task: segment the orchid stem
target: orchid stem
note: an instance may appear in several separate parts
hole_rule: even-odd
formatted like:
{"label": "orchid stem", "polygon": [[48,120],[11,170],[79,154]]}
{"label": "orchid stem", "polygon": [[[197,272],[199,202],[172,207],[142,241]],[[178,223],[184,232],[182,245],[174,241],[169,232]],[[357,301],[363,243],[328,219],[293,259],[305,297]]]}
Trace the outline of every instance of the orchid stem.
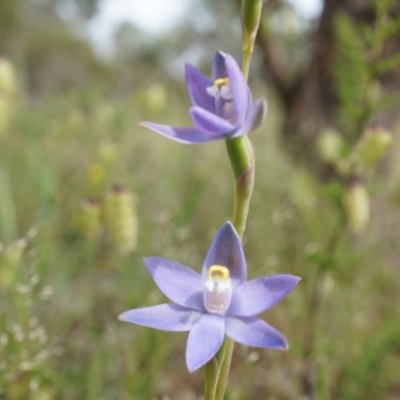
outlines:
{"label": "orchid stem", "polygon": [[[254,185],[254,174],[255,168],[253,148],[246,134],[245,136],[226,140],[227,151],[230,159],[236,182],[234,194],[233,217],[233,224],[241,240],[244,233],[252,194]],[[242,21],[244,38],[242,72],[247,82],[250,66],[254,45],[254,41],[258,28],[261,12],[261,1],[257,0],[250,2],[243,1],[242,6]],[[214,377],[215,389],[215,397],[206,397],[206,400],[223,400],[225,395],[234,347],[234,341],[226,336],[224,342],[215,359],[208,363],[205,370],[205,375],[207,378],[207,371],[212,369],[211,363],[218,364],[217,371],[209,377],[211,381]],[[246,32],[249,28],[251,32]]]}
{"label": "orchid stem", "polygon": [[[254,155],[252,146],[247,136],[234,139],[226,140],[228,152],[236,179],[234,197],[233,224],[241,240],[242,239],[245,229],[250,203],[254,185]],[[234,346],[234,341],[226,337],[223,345],[216,358],[220,361],[220,367],[218,380],[216,388],[216,400],[223,400],[227,384]]]}
{"label": "orchid stem", "polygon": [[213,358],[210,362],[208,362],[204,368],[205,395],[204,400],[216,400],[216,387],[219,376],[219,371],[217,359]]}
{"label": "orchid stem", "polygon": [[243,54],[242,71],[244,76],[247,81],[248,78],[249,72],[252,54],[253,52],[253,47],[251,46],[245,46],[243,50]]}
{"label": "orchid stem", "polygon": [[219,377],[216,389],[216,393],[215,400],[223,400],[225,393],[227,385],[230,369],[234,346],[234,341],[226,336],[223,346],[224,348],[224,355],[221,366],[220,370]]}

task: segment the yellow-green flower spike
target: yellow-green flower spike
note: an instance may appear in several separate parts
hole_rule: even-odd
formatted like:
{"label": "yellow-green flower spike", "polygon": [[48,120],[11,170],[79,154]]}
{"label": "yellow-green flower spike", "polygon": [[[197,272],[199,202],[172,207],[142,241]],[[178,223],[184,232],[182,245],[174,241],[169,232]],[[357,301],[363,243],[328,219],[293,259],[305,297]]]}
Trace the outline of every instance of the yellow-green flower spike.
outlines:
{"label": "yellow-green flower spike", "polygon": [[15,73],[14,68],[10,61],[4,58],[0,58],[0,94],[7,95],[11,95],[15,94],[17,86]]}
{"label": "yellow-green flower spike", "polygon": [[391,132],[380,126],[375,126],[366,130],[362,135],[356,144],[352,153],[351,154],[350,159],[352,166],[352,174],[361,175],[374,167],[379,160],[385,155],[391,145],[393,140]]}
{"label": "yellow-green flower spike", "polygon": [[370,215],[370,206],[369,197],[365,187],[360,181],[353,181],[346,187],[343,200],[343,204],[345,211],[347,219],[348,227],[353,233],[361,233],[366,227],[369,221]]}
{"label": "yellow-green flower spike", "polygon": [[126,253],[135,249],[136,248],[137,238],[138,223],[134,197],[129,190],[121,186],[116,186],[104,196],[102,204],[104,223],[113,246],[121,253]]}
{"label": "yellow-green flower spike", "polygon": [[333,129],[325,129],[319,134],[317,142],[317,148],[318,154],[322,161],[332,165],[336,165],[343,157],[343,148],[344,146],[343,139],[339,132],[338,132]]}

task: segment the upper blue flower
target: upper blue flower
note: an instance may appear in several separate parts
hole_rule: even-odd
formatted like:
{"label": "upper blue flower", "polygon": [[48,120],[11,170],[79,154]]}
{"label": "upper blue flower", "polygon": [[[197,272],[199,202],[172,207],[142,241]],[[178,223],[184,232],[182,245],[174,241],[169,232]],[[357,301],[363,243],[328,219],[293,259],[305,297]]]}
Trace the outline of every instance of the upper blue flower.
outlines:
{"label": "upper blue flower", "polygon": [[273,275],[247,281],[247,270],[245,258],[240,240],[233,226],[228,222],[219,229],[213,241],[203,264],[201,275],[190,269],[173,261],[157,257],[149,257],[144,259],[147,268],[160,289],[173,303],[144,308],[129,310],[118,316],[121,320],[167,331],[190,331],[187,344],[186,359],[188,370],[192,372],[203,366],[217,353],[223,342],[225,334],[235,341],[250,346],[284,349],[288,347],[285,337],[264,321],[256,316],[273,306],[294,288],[300,278],[290,275]]}
{"label": "upper blue flower", "polygon": [[214,58],[212,68],[213,80],[211,80],[190,64],[186,64],[186,82],[192,105],[190,109],[190,115],[195,127],[178,127],[158,124],[144,121],[141,125],[169,138],[182,143],[195,144],[221,139],[227,139],[242,136],[259,127],[265,116],[267,107],[265,99],[260,98],[253,104],[250,90],[238,65],[233,57],[218,51]]}

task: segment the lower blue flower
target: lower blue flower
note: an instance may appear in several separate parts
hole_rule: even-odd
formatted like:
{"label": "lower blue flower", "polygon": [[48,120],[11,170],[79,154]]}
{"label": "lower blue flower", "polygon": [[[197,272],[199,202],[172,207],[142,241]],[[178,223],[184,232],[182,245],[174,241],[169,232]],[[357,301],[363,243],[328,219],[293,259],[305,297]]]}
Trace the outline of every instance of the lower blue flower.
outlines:
{"label": "lower blue flower", "polygon": [[226,335],[238,343],[250,346],[280,349],[288,349],[287,339],[274,328],[255,316],[270,308],[290,292],[299,281],[299,277],[285,274],[268,276],[247,281],[247,266],[240,239],[231,223],[227,222],[218,230],[204,261],[201,275],[187,267],[173,261],[157,257],[149,257],[144,259],[147,268],[160,289],[173,303],[163,304],[155,306],[130,310],[119,315],[120,320],[166,331],[190,331],[186,351],[186,363],[189,371],[193,372],[203,366],[214,357],[221,346]]}

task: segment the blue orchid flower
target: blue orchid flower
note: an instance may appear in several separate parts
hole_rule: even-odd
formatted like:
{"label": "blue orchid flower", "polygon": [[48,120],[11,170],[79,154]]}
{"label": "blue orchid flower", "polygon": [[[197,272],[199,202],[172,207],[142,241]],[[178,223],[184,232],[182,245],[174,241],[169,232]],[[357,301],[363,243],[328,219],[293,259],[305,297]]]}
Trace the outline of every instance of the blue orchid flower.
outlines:
{"label": "blue orchid flower", "polygon": [[175,141],[188,144],[197,144],[222,139],[227,139],[242,136],[258,128],[265,117],[267,108],[266,100],[262,97],[253,103],[251,92],[237,63],[233,57],[218,51],[214,58],[212,68],[213,80],[211,80],[190,64],[186,64],[186,82],[192,105],[190,109],[190,115],[195,127],[180,127],[164,125],[151,122],[142,122],[141,125]]}
{"label": "blue orchid flower", "polygon": [[232,224],[228,222],[219,229],[213,241],[203,264],[201,275],[189,268],[174,261],[157,257],[149,257],[144,259],[147,268],[160,289],[173,303],[163,304],[155,306],[130,310],[119,315],[120,320],[166,331],[189,331],[186,353],[186,362],[189,373],[199,369],[215,356],[221,346],[226,335],[238,343],[250,346],[280,349],[287,349],[288,345],[284,336],[270,325],[255,316],[270,308],[290,292],[301,279],[287,274],[269,276],[247,281],[247,265],[240,240]]}

